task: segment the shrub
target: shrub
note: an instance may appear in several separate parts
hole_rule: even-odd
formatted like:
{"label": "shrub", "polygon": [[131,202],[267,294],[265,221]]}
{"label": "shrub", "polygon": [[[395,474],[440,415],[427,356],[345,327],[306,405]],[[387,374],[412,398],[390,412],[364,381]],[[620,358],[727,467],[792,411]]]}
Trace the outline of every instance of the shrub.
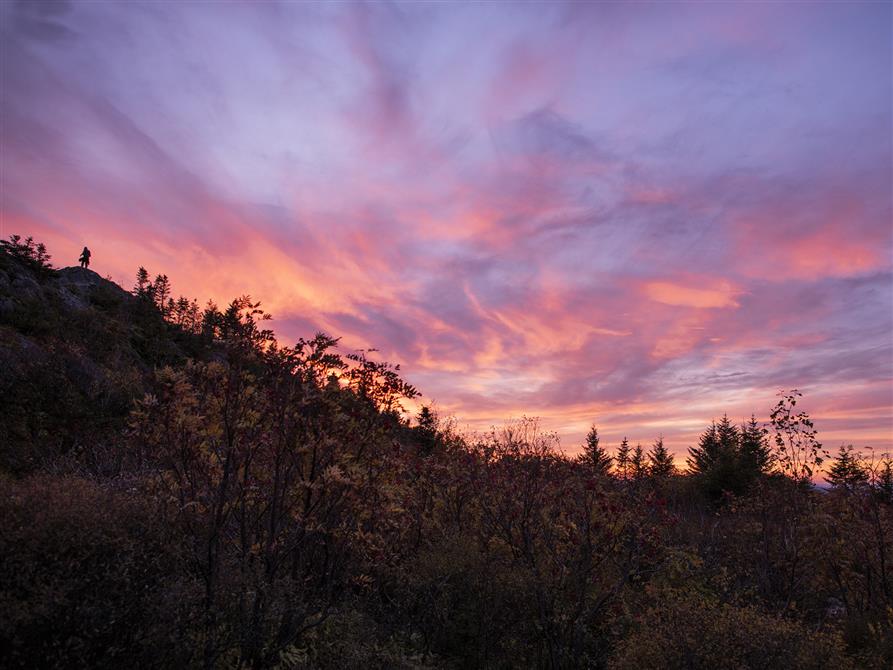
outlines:
{"label": "shrub", "polygon": [[0,536],[0,612],[0,666],[8,668],[64,668],[141,667],[183,663],[186,658],[168,656],[172,651],[183,652],[188,645],[173,644],[187,629],[179,624],[184,614],[178,602],[188,602],[189,585],[177,579],[176,543],[165,540],[165,531],[153,518],[151,507],[131,496],[113,493],[83,479],[37,476],[16,483],[0,482],[0,518],[4,518],[4,531]]}
{"label": "shrub", "polygon": [[739,607],[711,602],[701,597],[682,595],[662,599],[643,614],[633,632],[621,645],[611,665],[616,670],[637,670],[641,668],[684,668],[694,670],[737,670],[745,667],[751,670],[785,668],[789,670],[821,670],[825,668],[844,669],[854,667],[843,651],[842,641],[835,635],[811,631],[799,623],[767,614],[754,607]]}

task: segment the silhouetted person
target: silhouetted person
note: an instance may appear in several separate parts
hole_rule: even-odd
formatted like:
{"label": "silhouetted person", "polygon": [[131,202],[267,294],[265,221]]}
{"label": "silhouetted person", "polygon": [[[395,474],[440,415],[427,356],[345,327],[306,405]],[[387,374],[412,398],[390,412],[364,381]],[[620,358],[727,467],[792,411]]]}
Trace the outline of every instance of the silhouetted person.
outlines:
{"label": "silhouetted person", "polygon": [[91,254],[90,250],[85,246],[81,255],[79,259],[81,267],[86,269],[89,266]]}

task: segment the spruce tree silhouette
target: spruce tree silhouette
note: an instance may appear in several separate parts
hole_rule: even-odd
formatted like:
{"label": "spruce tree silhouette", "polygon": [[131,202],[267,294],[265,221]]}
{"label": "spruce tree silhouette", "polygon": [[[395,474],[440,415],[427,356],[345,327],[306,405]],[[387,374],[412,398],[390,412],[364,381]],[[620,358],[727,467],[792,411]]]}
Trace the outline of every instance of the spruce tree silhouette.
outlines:
{"label": "spruce tree silhouette", "polygon": [[586,437],[586,441],[583,447],[583,451],[577,460],[593,469],[593,470],[602,474],[608,474],[614,459],[610,456],[604,448],[600,446],[598,432],[596,426],[592,425]]}

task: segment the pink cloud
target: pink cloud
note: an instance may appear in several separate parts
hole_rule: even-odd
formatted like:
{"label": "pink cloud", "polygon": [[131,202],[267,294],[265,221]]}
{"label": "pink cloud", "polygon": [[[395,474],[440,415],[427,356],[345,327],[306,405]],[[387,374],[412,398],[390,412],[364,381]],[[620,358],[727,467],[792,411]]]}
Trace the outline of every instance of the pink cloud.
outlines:
{"label": "pink cloud", "polygon": [[735,289],[728,281],[720,281],[716,287],[712,288],[693,287],[666,281],[647,282],[644,286],[645,295],[650,299],[666,305],[700,308],[718,308],[739,307],[735,297],[741,290]]}

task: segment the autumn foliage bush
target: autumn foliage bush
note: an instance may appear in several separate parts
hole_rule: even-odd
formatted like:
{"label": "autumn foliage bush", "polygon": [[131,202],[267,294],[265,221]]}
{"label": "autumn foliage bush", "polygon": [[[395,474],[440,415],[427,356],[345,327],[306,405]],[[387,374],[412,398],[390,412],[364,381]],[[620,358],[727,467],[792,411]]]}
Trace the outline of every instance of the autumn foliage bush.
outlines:
{"label": "autumn foliage bush", "polygon": [[828,667],[844,670],[853,666],[838,635],[813,631],[801,623],[768,614],[753,606],[737,606],[727,603],[718,603],[700,595],[666,595],[651,605],[639,616],[632,632],[620,645],[610,667],[617,670],[637,670],[641,668],[683,668],[695,670],[772,670],[779,668],[794,670],[823,670]]}
{"label": "autumn foliage bush", "polygon": [[0,546],[3,563],[0,581],[0,666],[11,668],[61,668],[136,667],[161,664],[173,666],[189,657],[189,640],[182,637],[190,613],[182,609],[195,585],[182,572],[181,539],[164,527],[151,502],[135,492],[113,490],[81,477],[37,475],[18,482],[6,480],[0,483],[0,517],[3,521]]}

